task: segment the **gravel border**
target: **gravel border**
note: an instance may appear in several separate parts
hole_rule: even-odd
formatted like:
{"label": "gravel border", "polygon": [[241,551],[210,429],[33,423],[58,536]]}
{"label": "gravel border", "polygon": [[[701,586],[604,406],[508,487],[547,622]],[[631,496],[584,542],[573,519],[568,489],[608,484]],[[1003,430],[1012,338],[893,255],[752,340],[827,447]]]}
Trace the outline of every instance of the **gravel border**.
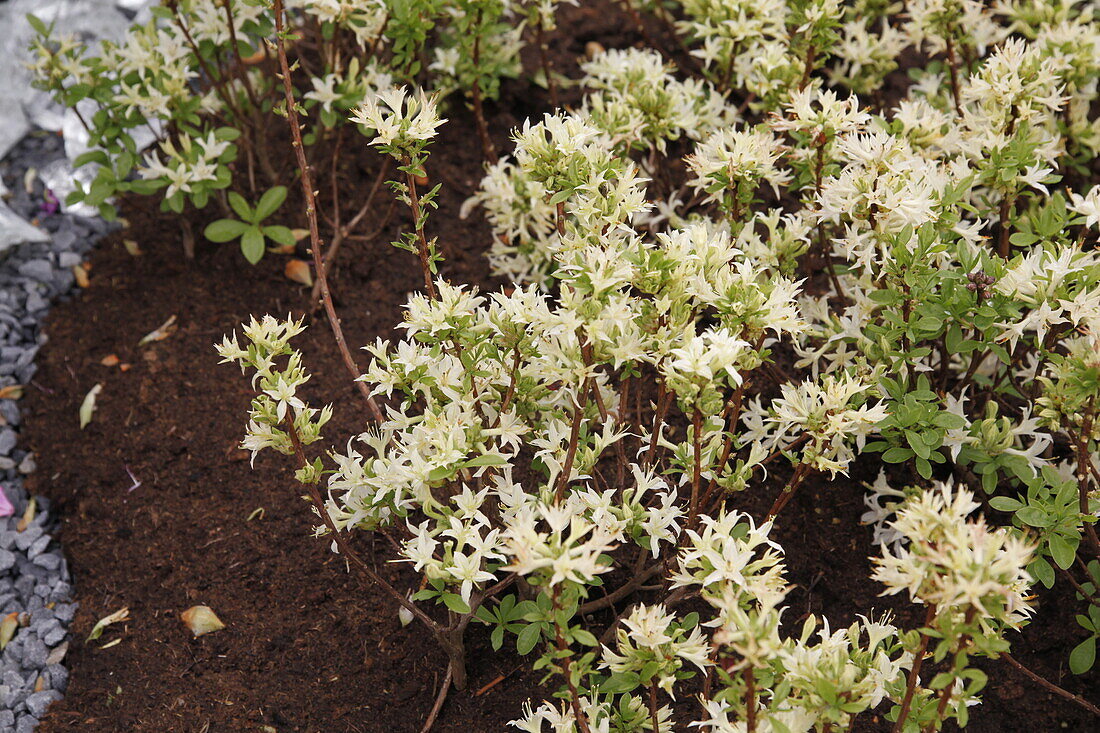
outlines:
{"label": "gravel border", "polygon": [[[30,500],[21,479],[35,470],[34,456],[18,445],[21,417],[17,399],[0,399],[0,487],[14,508],[12,516],[0,519],[0,618],[18,622],[13,635],[0,654],[0,732],[26,733],[33,730],[50,704],[62,697],[68,683],[68,671],[61,663],[68,648],[69,626],[75,613],[68,564],[52,534],[57,526],[47,498],[35,496],[33,520],[22,522]],[[50,235],[50,241],[15,245],[0,257],[0,389],[18,385],[24,390],[36,389],[34,356],[46,339],[40,328],[51,302],[70,293],[77,285],[73,267],[79,267],[95,242],[112,228],[105,221],[52,212],[44,185],[34,172],[65,158],[63,141],[57,134],[32,133],[21,140],[0,164],[0,177],[8,190],[6,204],[27,221],[37,220],[38,227]],[[0,623],[0,642],[5,628]]]}

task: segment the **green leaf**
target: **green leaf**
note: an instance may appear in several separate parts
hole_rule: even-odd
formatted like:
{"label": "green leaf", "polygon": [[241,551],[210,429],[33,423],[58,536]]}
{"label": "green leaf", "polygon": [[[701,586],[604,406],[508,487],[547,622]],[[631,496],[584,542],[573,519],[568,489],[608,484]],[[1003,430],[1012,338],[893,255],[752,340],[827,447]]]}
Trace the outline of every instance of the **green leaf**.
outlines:
{"label": "green leaf", "polygon": [[254,265],[262,258],[265,250],[263,235],[258,227],[253,226],[247,229],[241,237],[241,246],[242,252],[247,260]]}
{"label": "green leaf", "polygon": [[999,496],[991,498],[989,504],[995,509],[999,511],[1010,512],[1015,512],[1024,505],[1019,500],[1003,496]]}
{"label": "green leaf", "polygon": [[297,241],[290,229],[284,226],[278,225],[271,225],[262,228],[263,234],[269,239],[281,245],[289,247],[294,246]]}
{"label": "green leaf", "polygon": [[33,14],[28,13],[25,17],[30,26],[39,34],[43,36],[49,36],[49,31],[44,22]]}
{"label": "green leaf", "polygon": [[1087,639],[1076,646],[1071,652],[1069,658],[1069,667],[1074,674],[1082,674],[1090,670],[1095,662],[1097,636],[1092,636]]}
{"label": "green leaf", "polygon": [[469,605],[462,599],[460,595],[452,593],[445,593],[442,598],[447,608],[456,613],[462,614],[466,614],[470,612]]}
{"label": "green leaf", "polygon": [[954,413],[944,411],[938,413],[932,420],[933,424],[948,430],[955,429],[963,429],[966,425],[966,419],[963,417]]}
{"label": "green leaf", "polygon": [[488,454],[484,454],[465,461],[462,465],[466,467],[494,466],[507,464],[507,459],[500,455]]}
{"label": "green leaf", "polygon": [[1068,569],[1073,563],[1077,554],[1077,544],[1070,541],[1060,535],[1054,535],[1050,537],[1049,544],[1051,555],[1058,567],[1064,570]]}
{"label": "green leaf", "polygon": [[1052,523],[1052,519],[1048,513],[1035,507],[1027,506],[1020,509],[1016,512],[1016,516],[1023,522],[1033,527],[1041,528],[1050,526]]}
{"label": "green leaf", "polygon": [[520,655],[525,655],[532,651],[539,640],[541,636],[540,626],[536,623],[528,624],[518,636],[516,645],[517,651]]}
{"label": "green leaf", "polygon": [[490,639],[494,651],[499,651],[503,645],[504,633],[504,626],[496,626],[491,633]]}
{"label": "green leaf", "polygon": [[209,224],[204,231],[204,235],[209,241],[217,243],[223,243],[231,241],[241,237],[250,226],[241,221],[230,219],[220,219]]}
{"label": "green leaf", "polygon": [[1047,588],[1053,587],[1054,581],[1054,570],[1045,558],[1039,557],[1032,562],[1028,567],[1029,572]]}
{"label": "green leaf", "polygon": [[282,204],[286,198],[287,194],[287,189],[283,186],[275,186],[265,192],[256,207],[253,221],[258,222],[264,220],[277,210]]}
{"label": "green leaf", "polygon": [[894,447],[887,450],[882,457],[883,461],[890,463],[901,463],[913,456],[913,451],[907,448],[901,447]]}
{"label": "green leaf", "polygon": [[229,192],[228,199],[230,205],[237,214],[242,219],[248,222],[255,222],[251,208],[245,199],[239,194],[235,192]]}
{"label": "green leaf", "polygon": [[578,643],[585,646],[594,647],[598,646],[598,641],[594,635],[583,629],[577,629],[571,630],[571,634],[574,640]]}
{"label": "green leaf", "polygon": [[629,671],[625,672],[612,674],[608,679],[599,686],[599,692],[607,694],[619,694],[629,692],[637,688],[640,683],[639,675],[635,672]]}

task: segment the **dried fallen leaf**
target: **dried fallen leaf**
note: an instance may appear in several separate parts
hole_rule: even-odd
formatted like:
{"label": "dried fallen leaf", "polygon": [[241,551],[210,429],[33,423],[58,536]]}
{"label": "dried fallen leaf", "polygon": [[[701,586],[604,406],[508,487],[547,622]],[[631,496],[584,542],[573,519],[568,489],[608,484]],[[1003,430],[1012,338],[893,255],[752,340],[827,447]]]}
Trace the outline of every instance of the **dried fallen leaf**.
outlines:
{"label": "dried fallen leaf", "polygon": [[128,606],[123,608],[100,619],[95,625],[87,638],[85,643],[99,639],[105,629],[110,625],[130,620],[129,611]]}
{"label": "dried fallen leaf", "polygon": [[120,371],[124,372],[129,371],[132,367],[132,365],[128,363],[123,363],[119,365],[119,367]]}
{"label": "dried fallen leaf", "polygon": [[176,325],[177,315],[172,315],[159,327],[142,338],[139,342],[138,346],[143,346],[149,343],[163,340],[169,337],[176,329]]}
{"label": "dried fallen leaf", "polygon": [[588,41],[585,46],[585,54],[589,61],[591,60],[605,51],[604,47],[599,43],[595,41]]}
{"label": "dried fallen leaf", "polygon": [[86,395],[79,410],[80,424],[80,428],[83,429],[91,422],[93,414],[96,409],[96,400],[99,394],[102,390],[102,384],[97,383]]}
{"label": "dried fallen leaf", "polygon": [[33,521],[36,514],[36,508],[37,500],[33,496],[28,502],[22,517],[16,526],[17,532],[22,533],[30,524]]}
{"label": "dried fallen leaf", "polygon": [[136,257],[142,255],[143,253],[136,241],[131,239],[123,239],[123,244],[129,255]]}
{"label": "dried fallen leaf", "polygon": [[181,614],[181,618],[196,637],[223,629],[225,625],[208,606],[198,605],[188,609]]}
{"label": "dried fallen leaf", "polygon": [[88,271],[83,267],[79,265],[75,265],[71,268],[77,285],[81,288],[88,288],[90,284],[90,280],[88,275]]}
{"label": "dried fallen leaf", "polygon": [[121,638],[117,638],[113,640],[102,645],[99,649],[107,649],[112,647],[120,643],[121,643]]}
{"label": "dried fallen leaf", "polygon": [[49,656],[47,658],[47,665],[60,664],[63,660],[69,648],[69,641],[65,641],[50,652]]}
{"label": "dried fallen leaf", "polygon": [[309,237],[310,233],[308,229],[300,228],[294,228],[296,229],[291,229],[291,233],[297,242],[299,242]]}
{"label": "dried fallen leaf", "polygon": [[313,278],[311,270],[308,263],[299,259],[292,259],[287,261],[284,270],[285,276],[289,279],[304,285],[308,287],[313,285]]}
{"label": "dried fallen leaf", "polygon": [[0,399],[20,399],[23,395],[23,389],[22,385],[6,385],[0,389]]}
{"label": "dried fallen leaf", "polygon": [[18,627],[18,612],[13,612],[6,615],[0,623],[0,650],[3,650],[12,639]]}
{"label": "dried fallen leaf", "polygon": [[115,354],[110,354],[101,359],[100,364],[107,367],[111,367],[118,366],[120,362],[120,358]]}

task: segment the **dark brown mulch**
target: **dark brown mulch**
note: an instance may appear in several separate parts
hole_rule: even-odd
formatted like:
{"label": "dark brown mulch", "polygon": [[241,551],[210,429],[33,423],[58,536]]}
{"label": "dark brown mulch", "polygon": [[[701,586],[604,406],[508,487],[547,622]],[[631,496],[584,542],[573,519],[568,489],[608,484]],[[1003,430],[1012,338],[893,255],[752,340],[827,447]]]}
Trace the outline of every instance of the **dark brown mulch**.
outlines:
{"label": "dark brown mulch", "polygon": [[[80,607],[68,662],[73,673],[67,696],[44,719],[41,731],[275,731],[419,731],[446,667],[444,658],[417,625],[399,626],[395,604],[379,594],[309,533],[312,519],[284,459],[261,455],[253,471],[237,446],[250,394],[246,380],[234,368],[218,364],[211,345],[253,314],[303,312],[308,296],[282,277],[283,257],[269,256],[257,267],[248,266],[233,246],[200,246],[195,262],[182,259],[179,228],[147,202],[126,209],[132,228],[101,245],[92,258],[91,285],[79,298],[53,310],[37,379],[25,399],[27,444],[37,453],[39,469],[29,488],[51,497],[64,520],[60,535],[71,561]],[[916,622],[912,609],[895,599],[879,599],[879,587],[869,579],[870,531],[858,525],[863,487],[877,469],[868,465],[846,478],[812,480],[787,508],[777,529],[791,568],[790,621],[811,612],[826,615],[835,627],[873,609],[893,608],[907,624]],[[407,220],[398,215],[372,242],[346,244],[336,276],[336,294],[348,339],[353,346],[391,335],[406,294],[421,282],[412,256],[387,246]],[[489,232],[477,218],[458,220],[457,207],[476,187],[480,158],[475,128],[466,110],[452,108],[429,165],[430,176],[445,185],[430,227],[455,250],[444,271],[454,281],[493,287],[482,256]],[[483,632],[471,632],[470,691],[451,694],[436,725],[438,731],[501,731],[528,697],[546,694],[513,653],[493,654]],[[998,664],[971,728],[980,731],[1086,730],[1097,722]],[[1064,672],[1065,657],[1076,640],[1072,598],[1060,589],[1041,596],[1040,616],[1013,645],[1020,659],[1078,694],[1095,687],[1097,675],[1077,679]],[[298,340],[314,377],[310,392],[319,401],[335,401],[336,417],[328,436],[346,436],[364,423],[364,410],[343,369],[326,324],[318,321]],[[575,59],[591,39],[611,48],[636,41],[621,16],[603,7],[569,10],[553,49],[560,59]],[[545,98],[517,81],[491,109],[491,127],[502,150],[510,128],[547,108]],[[343,162],[349,202],[364,196],[381,160],[364,148]],[[211,606],[227,624],[227,629],[194,641],[178,619],[180,611],[197,603]],[[82,643],[97,618],[128,605],[133,620],[110,628],[99,642]],[[94,421],[81,432],[76,415],[85,394],[97,383],[103,384]],[[783,477],[780,470],[745,506],[759,516],[772,500]],[[138,340],[175,314],[180,329],[167,339],[139,349]],[[379,561],[378,569],[400,588],[412,588],[417,578],[398,566]],[[133,366],[127,371],[99,364],[110,353]],[[120,242],[136,238],[145,254],[131,258]],[[882,723],[867,719],[858,730],[881,730]],[[474,692],[504,676],[483,695]],[[129,472],[142,483],[132,490]]]}

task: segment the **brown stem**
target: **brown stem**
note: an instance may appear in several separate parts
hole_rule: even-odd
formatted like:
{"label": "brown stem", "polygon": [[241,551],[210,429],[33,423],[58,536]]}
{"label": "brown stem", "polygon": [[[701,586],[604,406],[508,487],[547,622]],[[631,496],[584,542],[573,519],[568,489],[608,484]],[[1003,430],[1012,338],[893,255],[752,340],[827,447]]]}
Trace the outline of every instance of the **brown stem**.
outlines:
{"label": "brown stem", "polygon": [[[475,77],[471,91],[475,118],[484,156],[487,162],[494,162],[497,158],[496,152],[489,133],[483,109],[480,81],[480,77]],[[480,52],[482,11],[479,7],[476,14],[475,22],[476,32],[472,53],[472,60],[474,69],[480,71]]]}
{"label": "brown stem", "polygon": [[1090,592],[1079,583],[1068,570],[1063,569],[1059,567],[1058,571],[1063,574],[1075,589],[1089,604],[1100,607],[1100,596]]}
{"label": "brown stem", "polygon": [[647,466],[652,466],[654,462],[658,445],[658,440],[662,427],[665,416],[674,396],[674,394],[666,388],[663,380],[658,383],[658,397],[656,409],[654,416],[650,442],[645,461]]}
{"label": "brown stem", "polygon": [[[408,190],[410,207],[412,212],[418,245],[418,254],[425,283],[425,288],[431,299],[438,299],[438,295],[432,278],[431,267],[430,249],[422,225],[421,210],[419,198],[416,187],[416,178],[408,169],[406,175],[406,183]],[[407,169],[411,166],[411,161],[407,156],[402,162]]]}
{"label": "brown stem", "polygon": [[222,4],[225,11],[232,52],[237,64],[237,68],[247,95],[254,111],[259,111],[259,102],[252,85],[247,72],[247,68],[240,55],[235,28],[234,18],[231,6],[230,0],[222,0]]}
{"label": "brown stem", "polygon": [[[893,728],[893,733],[901,733],[909,713],[912,700],[919,678],[920,669],[928,646],[930,637],[922,630],[920,634],[920,640],[918,648],[914,656],[911,668],[908,675],[905,693],[900,708],[898,718]],[[928,606],[923,628],[929,627],[935,617],[935,606]]]}
{"label": "brown stem", "polygon": [[807,464],[799,463],[794,472],[790,480],[773,504],[766,517],[765,521],[769,521],[775,518],[778,514],[789,502],[797,489],[805,479],[812,471]]}
{"label": "brown stem", "polygon": [[580,707],[579,694],[572,679],[571,670],[571,652],[565,640],[560,626],[557,621],[557,612],[561,609],[556,585],[552,590],[552,602],[555,613],[554,620],[555,639],[560,658],[564,676],[570,693],[570,700],[576,722],[582,733],[591,733],[587,719]]}
{"label": "brown stem", "polygon": [[300,127],[283,37],[284,29],[284,13],[282,0],[274,0],[277,55],[281,69],[288,123],[292,134],[294,150],[301,173],[301,185],[306,204],[306,211],[309,227],[312,257],[328,320],[345,365],[366,402],[375,421],[382,421],[383,415],[367,384],[359,379],[361,374],[348,347],[333,304],[327,280],[322,253],[322,242],[319,234],[315,196],[308,164],[305,157]]}
{"label": "brown stem", "polygon": [[659,562],[636,575],[629,581],[604,597],[593,600],[580,606],[577,615],[589,615],[612,605],[623,598],[628,596],[664,569],[664,563]]}
{"label": "brown stem", "polygon": [[699,408],[695,406],[692,423],[693,433],[692,440],[693,450],[692,484],[688,524],[693,525],[699,508],[699,495],[701,483],[701,446],[702,414]]}
{"label": "brown stem", "polygon": [[565,488],[569,480],[578,447],[580,427],[588,400],[587,378],[581,388],[572,418],[569,441],[566,457],[556,487],[555,496],[558,503],[563,499]]}
{"label": "brown stem", "polygon": [[450,664],[448,664],[445,676],[434,704],[424,725],[421,729],[421,733],[429,733],[435,722],[446,698],[451,685],[452,673],[452,669]]}
{"label": "brown stem", "polygon": [[1037,683],[1052,693],[1071,701],[1080,706],[1095,716],[1100,716],[1100,707],[1064,689],[1041,676],[1022,664],[1008,653],[1004,652],[1000,655],[1012,666],[1033,681]]}

